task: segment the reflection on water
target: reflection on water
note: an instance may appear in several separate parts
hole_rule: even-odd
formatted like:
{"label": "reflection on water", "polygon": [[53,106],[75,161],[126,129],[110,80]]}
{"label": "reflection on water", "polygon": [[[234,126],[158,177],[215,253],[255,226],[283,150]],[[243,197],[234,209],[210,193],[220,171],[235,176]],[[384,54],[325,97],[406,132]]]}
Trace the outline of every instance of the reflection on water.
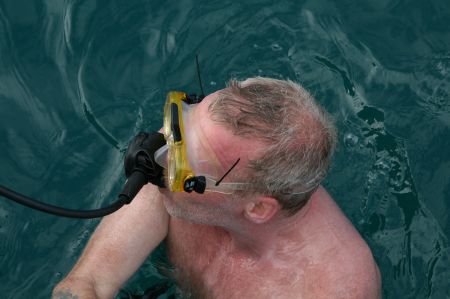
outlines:
{"label": "reflection on water", "polygon": [[[446,149],[450,147],[450,65],[448,20],[450,8],[445,0],[413,5],[397,1],[343,1],[333,4],[323,1],[294,1],[246,3],[183,0],[176,3],[157,4],[145,1],[1,1],[0,5],[0,166],[0,183],[51,203],[76,208],[98,207],[112,201],[123,183],[122,158],[128,141],[137,131],[158,129],[161,125],[164,94],[171,89],[197,92],[194,57],[199,53],[204,82],[210,82],[207,92],[222,88],[228,78],[260,75],[297,80],[306,86],[335,117],[340,131],[341,142],[337,150],[335,163],[326,185],[344,211],[370,245],[382,272],[384,298],[450,298],[448,286],[450,280],[448,239],[450,235],[449,208],[450,161]],[[61,219],[28,210],[0,199],[0,273],[2,281],[0,292],[7,298],[48,297],[52,286],[68,271],[81,252],[97,222]],[[170,271],[159,252],[148,261],[123,290],[122,294],[140,292],[167,279],[165,271]]]}

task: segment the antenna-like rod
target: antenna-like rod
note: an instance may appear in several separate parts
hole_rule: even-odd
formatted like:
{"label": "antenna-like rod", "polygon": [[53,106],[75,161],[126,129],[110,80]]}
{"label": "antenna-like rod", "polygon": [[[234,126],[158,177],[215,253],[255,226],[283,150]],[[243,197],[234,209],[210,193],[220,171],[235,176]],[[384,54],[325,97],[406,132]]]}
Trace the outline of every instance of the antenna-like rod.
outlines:
{"label": "antenna-like rod", "polygon": [[198,58],[198,54],[196,54],[196,61],[197,73],[200,86],[201,92],[201,96],[204,97],[204,92],[203,88],[200,74],[200,70]]}
{"label": "antenna-like rod", "polygon": [[239,163],[240,159],[239,157],[237,160],[231,167],[215,184],[215,186],[219,186],[219,185],[222,181],[234,168],[238,163]]}

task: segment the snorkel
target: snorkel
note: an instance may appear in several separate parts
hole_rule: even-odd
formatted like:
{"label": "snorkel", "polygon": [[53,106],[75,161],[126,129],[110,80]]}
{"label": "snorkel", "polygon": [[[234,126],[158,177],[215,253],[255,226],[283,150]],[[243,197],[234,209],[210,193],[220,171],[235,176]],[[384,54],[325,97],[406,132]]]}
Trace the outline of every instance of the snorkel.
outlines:
{"label": "snorkel", "polygon": [[240,158],[219,178],[198,167],[190,167],[199,165],[195,159],[188,161],[188,148],[185,138],[186,134],[183,113],[187,118],[189,107],[199,103],[205,98],[199,70],[198,56],[196,55],[197,74],[201,90],[201,95],[172,91],[168,93],[164,110],[164,121],[163,134],[156,132],[142,132],[133,138],[129,144],[124,159],[124,165],[125,175],[127,179],[122,190],[119,194],[117,200],[107,207],[93,210],[75,210],[58,207],[41,202],[0,185],[0,196],[10,199],[18,203],[37,210],[58,216],[73,218],[87,219],[103,217],[116,211],[125,205],[131,203],[134,198],[145,184],[151,183],[161,188],[166,188],[173,192],[194,192],[201,194],[207,191],[230,194],[237,190],[244,190],[249,183],[221,182],[239,162]]}
{"label": "snorkel", "polygon": [[[145,184],[151,183],[161,188],[165,188],[163,168],[155,162],[155,152],[166,144],[166,141],[163,134],[156,132],[149,133],[142,132],[133,138],[128,147],[124,159],[124,167],[126,179],[124,187],[118,196],[117,200],[107,207],[91,210],[76,210],[59,207],[41,202],[0,185],[0,195],[30,208],[58,216],[71,218],[88,219],[103,217],[116,211],[126,204],[130,203]],[[204,97],[203,89],[201,81],[199,69],[198,57],[196,54],[196,62],[197,72],[202,94],[198,96],[194,94],[190,95],[186,95],[186,100],[191,104],[199,103]],[[202,191],[188,180],[191,190]]]}
{"label": "snorkel", "polygon": [[41,202],[0,185],[0,195],[12,200],[18,203],[37,210],[58,216],[72,218],[89,219],[102,217],[110,214],[120,209],[123,205],[131,203],[131,202],[142,187],[149,182],[158,186],[164,187],[164,181],[162,175],[162,169],[154,160],[154,152],[166,143],[162,134],[155,132],[153,133],[139,133],[130,143],[126,152],[124,160],[125,175],[127,179],[124,187],[118,196],[117,200],[109,206],[103,208],[92,210],[75,210],[58,207]]}

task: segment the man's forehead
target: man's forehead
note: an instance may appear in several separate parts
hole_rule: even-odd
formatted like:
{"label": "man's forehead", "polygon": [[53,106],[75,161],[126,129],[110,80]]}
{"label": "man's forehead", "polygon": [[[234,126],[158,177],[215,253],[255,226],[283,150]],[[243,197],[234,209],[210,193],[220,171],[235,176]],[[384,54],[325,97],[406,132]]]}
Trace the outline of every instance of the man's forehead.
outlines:
{"label": "man's forehead", "polygon": [[236,162],[239,157],[241,159],[240,166],[245,165],[249,158],[255,158],[257,150],[261,148],[261,142],[244,137],[236,136],[222,124],[216,122],[211,119],[211,114],[208,108],[211,103],[215,100],[218,95],[217,92],[207,96],[195,109],[195,115],[193,119],[196,123],[193,127],[198,130],[200,135],[206,142],[212,153],[217,159],[223,169],[227,169]]}

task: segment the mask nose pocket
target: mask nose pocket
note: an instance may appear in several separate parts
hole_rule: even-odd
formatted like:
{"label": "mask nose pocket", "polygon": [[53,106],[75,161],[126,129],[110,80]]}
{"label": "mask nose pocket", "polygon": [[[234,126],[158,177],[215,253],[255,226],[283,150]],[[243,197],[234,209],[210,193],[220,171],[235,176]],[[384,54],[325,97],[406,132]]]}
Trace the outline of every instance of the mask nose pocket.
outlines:
{"label": "mask nose pocket", "polygon": [[154,157],[155,160],[157,164],[164,168],[167,168],[167,163],[168,145],[166,144],[160,148],[155,152]]}

